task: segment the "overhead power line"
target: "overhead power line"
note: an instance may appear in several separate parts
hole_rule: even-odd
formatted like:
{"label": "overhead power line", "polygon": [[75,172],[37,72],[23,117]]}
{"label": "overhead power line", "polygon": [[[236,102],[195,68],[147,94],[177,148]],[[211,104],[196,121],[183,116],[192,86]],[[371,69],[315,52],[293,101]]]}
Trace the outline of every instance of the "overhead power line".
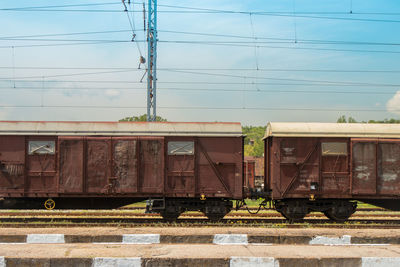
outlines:
{"label": "overhead power line", "polygon": [[[189,11],[175,10],[159,10],[158,13],[168,13],[185,14],[189,13],[204,14],[231,14],[252,15],[263,16],[299,18],[325,20],[339,20],[352,21],[369,22],[392,23],[400,23],[400,20],[380,19],[362,18],[346,17],[316,16],[319,15],[330,15],[334,14],[339,15],[388,15],[392,16],[399,15],[399,13],[393,13],[375,12],[377,13],[369,12],[319,12],[297,12],[294,14],[291,12],[263,11],[250,11],[228,10],[201,8],[177,6],[165,5],[157,5],[161,7],[171,7],[176,8],[189,9]],[[56,9],[47,7],[43,8],[37,7],[32,7],[30,8],[1,8],[0,11],[8,11],[31,12],[77,12],[100,13],[119,13],[124,12],[123,10],[97,9]],[[143,11],[136,10],[129,12],[134,12],[138,13]]]}
{"label": "overhead power line", "polygon": [[284,78],[266,77],[258,77],[239,75],[218,73],[202,72],[174,70],[167,70],[165,71],[180,73],[192,74],[208,76],[227,77],[233,78],[250,79],[271,80],[283,81],[304,82],[316,83],[335,84],[339,84],[337,85],[344,84],[359,85],[361,86],[367,84],[371,84],[369,83],[359,82],[339,81],[321,80],[299,79]]}
{"label": "overhead power line", "polygon": [[123,30],[115,30],[97,31],[81,32],[61,33],[42,34],[28,35],[10,36],[6,36],[0,37],[0,40],[4,39],[7,40],[11,40],[21,38],[26,38],[41,37],[60,36],[64,36],[83,35],[90,35],[101,34],[116,33],[120,33],[129,32],[132,30],[127,30],[121,29]]}
{"label": "overhead power line", "polygon": [[[398,91],[354,91],[312,90],[293,90],[283,89],[285,90],[277,89],[272,90],[270,89],[232,89],[210,88],[183,88],[165,87],[167,88],[162,88],[161,92],[166,91],[180,91],[193,93],[194,92],[221,92],[244,93],[242,92],[251,93],[276,93],[311,94],[341,94],[376,95],[393,95]],[[88,87],[37,87],[21,86],[13,87],[7,86],[9,87],[0,87],[0,90],[10,90],[15,92],[20,91],[24,91],[29,90],[36,93],[42,93],[42,90],[46,90],[46,93],[54,91],[56,92],[65,90],[80,91],[105,91],[109,90],[134,91],[142,91],[146,88],[142,87],[142,88],[135,87],[131,88],[123,87]]]}
{"label": "overhead power line", "polygon": [[[298,44],[290,43],[295,46],[283,46],[261,45],[257,45],[257,48],[287,49],[301,50],[320,51],[348,52],[367,53],[378,53],[399,54],[400,51],[384,50],[375,50],[367,49],[369,50],[353,49],[345,49],[327,48],[307,47],[303,47],[296,45]],[[18,45],[12,45],[0,46],[0,48],[6,49],[15,48],[24,48],[47,47],[67,46],[88,45],[99,45],[120,43],[121,44],[131,43],[131,40],[104,40],[94,41],[96,40],[89,42],[76,42],[60,43],[40,44]],[[250,45],[251,44],[219,43],[204,42],[186,41],[171,41],[159,40],[158,43],[181,44],[187,44],[208,45],[217,46],[240,47],[247,47],[254,48],[254,44]],[[143,42],[143,40],[137,40],[137,42]]]}
{"label": "overhead power line", "polygon": [[[388,112],[387,110],[381,109],[360,108],[358,109],[336,108],[307,108],[297,107],[291,108],[285,107],[279,108],[281,107],[220,107],[192,106],[188,107],[184,106],[158,106],[159,109],[180,110],[239,110],[246,111],[244,110],[255,111],[297,111],[320,112]],[[87,105],[0,105],[0,108],[49,108],[72,109],[142,109],[147,107],[141,106],[124,106],[120,105],[116,106],[98,105],[89,106]],[[390,111],[400,111],[400,109],[394,109]]]}
{"label": "overhead power line", "polygon": [[[166,42],[202,44],[219,44],[226,45],[239,44],[256,45],[256,46],[264,44],[294,44],[296,41],[290,39],[272,38],[256,38],[252,37],[258,41],[230,41],[198,40],[159,40],[162,42]],[[400,43],[394,42],[372,42],[350,41],[321,40],[307,40],[297,39],[296,44],[306,44],[329,45],[357,45],[380,46],[400,46]],[[42,41],[55,42],[128,42],[133,40],[102,39],[62,39],[38,38],[17,38],[15,37],[11,38],[1,37],[0,40],[15,41],[37,41],[44,42]],[[146,42],[146,40],[135,40],[135,42]],[[257,39],[270,39],[267,41],[260,41]]]}
{"label": "overhead power line", "polygon": [[[295,68],[297,69],[289,68],[257,68],[259,69],[251,68],[205,68],[201,67],[197,68],[179,68],[173,67],[167,68],[159,67],[158,70],[167,70],[186,71],[184,70],[193,71],[253,71],[257,70],[261,72],[318,72],[351,73],[399,73],[400,69],[369,69],[371,70],[363,69],[305,69]],[[44,67],[34,66],[0,66],[0,69],[21,69],[44,70],[125,70],[140,71],[136,68],[128,67],[64,67],[48,66]]]}
{"label": "overhead power line", "polygon": [[94,3],[86,4],[88,3],[82,4],[73,4],[65,5],[39,6],[20,7],[2,8],[0,10],[11,10],[15,11],[20,10],[27,10],[46,9],[56,8],[71,7],[76,7],[95,6],[99,6],[116,5],[120,5],[120,3],[114,2],[109,2],[107,3]]}
{"label": "overhead power line", "polygon": [[[298,12],[294,15],[292,11],[288,12],[266,11],[252,11],[230,10],[226,10],[206,8],[200,8],[183,6],[163,5],[157,5],[160,7],[183,9],[187,10],[159,10],[158,13],[173,13],[182,14],[189,13],[206,14],[204,13],[213,14],[230,14],[253,15],[264,16],[285,17],[289,17],[293,18],[293,16],[298,18],[326,20],[344,20],[351,21],[370,22],[393,23],[400,23],[400,20],[379,19],[363,18],[354,18],[353,15],[397,15],[400,13],[395,13],[375,12],[377,13],[369,12],[328,12]],[[32,7],[10,8],[1,8],[0,11],[38,12],[77,12],[100,13],[112,13],[116,12],[119,13],[124,12],[124,10],[96,9],[55,9],[56,6],[48,6],[44,7]],[[331,14],[342,15],[352,15],[352,17],[346,17],[316,16],[319,15],[333,15]],[[134,12],[142,12],[140,11],[131,11]],[[109,3],[113,5],[117,3]],[[80,5],[85,7],[85,4]]]}
{"label": "overhead power line", "polygon": [[[284,81],[297,82],[302,82],[322,84],[345,85],[355,85],[360,86],[373,84],[373,83],[342,81],[321,80],[305,79],[284,78],[252,76],[241,75],[218,73],[205,72],[191,71],[180,70],[168,69],[164,69],[163,71],[196,75],[207,76],[224,77],[245,79],[266,80]],[[67,77],[78,76],[93,75],[108,74],[128,72],[134,71],[138,71],[140,69],[124,69],[122,70],[112,70],[108,71],[88,72],[76,73],[64,74],[42,75],[35,76],[15,77],[8,77],[0,78],[0,80],[9,80],[16,81],[26,79],[37,79],[61,77]],[[383,84],[375,84],[377,87]],[[387,85],[386,83],[382,85]]]}

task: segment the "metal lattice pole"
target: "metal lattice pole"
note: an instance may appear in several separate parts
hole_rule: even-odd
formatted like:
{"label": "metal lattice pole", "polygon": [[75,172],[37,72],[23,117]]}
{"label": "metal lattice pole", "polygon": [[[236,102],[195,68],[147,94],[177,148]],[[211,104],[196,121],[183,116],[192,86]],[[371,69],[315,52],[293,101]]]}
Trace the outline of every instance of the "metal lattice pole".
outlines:
{"label": "metal lattice pole", "polygon": [[148,50],[147,87],[147,121],[156,121],[156,91],[157,75],[156,71],[157,49],[157,0],[148,0],[148,29],[147,34]]}

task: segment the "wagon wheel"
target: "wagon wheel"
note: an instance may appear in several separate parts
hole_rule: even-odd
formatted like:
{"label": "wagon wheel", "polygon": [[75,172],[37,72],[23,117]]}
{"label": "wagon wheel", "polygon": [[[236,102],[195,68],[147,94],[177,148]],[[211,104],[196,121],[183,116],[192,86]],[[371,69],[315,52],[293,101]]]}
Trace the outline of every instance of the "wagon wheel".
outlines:
{"label": "wagon wheel", "polygon": [[325,211],[324,210],[324,215],[330,219],[331,220],[337,222],[343,222],[347,221],[350,216],[355,212],[357,204],[355,203],[345,201],[341,201],[336,203],[335,204],[332,208],[331,208]]}
{"label": "wagon wheel", "polygon": [[289,202],[282,203],[282,204],[278,209],[277,207],[277,211],[281,213],[282,216],[291,222],[294,222],[301,221],[309,212],[308,208],[305,206],[304,202],[300,201],[287,201]]}
{"label": "wagon wheel", "polygon": [[55,208],[55,201],[52,199],[47,199],[44,204],[44,205],[47,210],[51,210]]}
{"label": "wagon wheel", "polygon": [[304,218],[308,213],[309,212],[291,212],[286,209],[283,209],[279,211],[284,218],[292,222],[297,222],[303,220]]}
{"label": "wagon wheel", "polygon": [[165,211],[161,211],[160,214],[163,218],[165,221],[169,222],[173,222],[177,220],[180,215],[180,213],[176,212],[168,212],[164,210]]}
{"label": "wagon wheel", "polygon": [[222,220],[226,214],[227,213],[205,213],[205,214],[211,222],[218,222]]}

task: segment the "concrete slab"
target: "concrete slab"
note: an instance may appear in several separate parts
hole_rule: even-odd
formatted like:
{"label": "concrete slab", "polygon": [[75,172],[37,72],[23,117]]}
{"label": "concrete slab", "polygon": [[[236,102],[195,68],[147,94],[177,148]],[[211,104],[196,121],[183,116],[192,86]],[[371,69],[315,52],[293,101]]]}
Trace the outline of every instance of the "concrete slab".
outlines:
{"label": "concrete slab", "polygon": [[306,236],[310,237],[319,236],[325,236],[340,237],[345,235],[349,235],[353,237],[384,238],[395,238],[400,240],[400,233],[399,229],[351,229],[329,228],[308,228],[300,229],[278,228],[244,227],[156,227],[134,227],[130,228],[116,227],[82,227],[60,228],[56,227],[42,228],[2,228],[0,225],[0,236],[13,235],[42,234],[87,235],[91,236],[108,235],[141,234],[181,235],[203,235],[226,234],[241,234],[267,236],[277,237],[282,236],[288,237],[293,236]]}
{"label": "concrete slab", "polygon": [[27,243],[65,243],[64,236],[64,234],[28,234],[26,240]]}
{"label": "concrete slab", "polygon": [[155,244],[160,243],[160,235],[158,234],[124,234],[122,237],[122,243],[129,244]]}
{"label": "concrete slab", "polygon": [[248,245],[226,245],[222,246],[213,244],[159,244],[145,245],[123,244],[78,244],[0,244],[0,255],[9,258],[68,258],[125,257],[156,258],[193,259],[213,258],[220,259],[229,259],[232,257],[263,257],[307,259],[330,258],[357,258],[370,257],[385,258],[389,257],[396,258],[400,257],[400,245],[382,246],[335,246],[313,245],[311,250],[309,245],[272,245],[268,246]]}

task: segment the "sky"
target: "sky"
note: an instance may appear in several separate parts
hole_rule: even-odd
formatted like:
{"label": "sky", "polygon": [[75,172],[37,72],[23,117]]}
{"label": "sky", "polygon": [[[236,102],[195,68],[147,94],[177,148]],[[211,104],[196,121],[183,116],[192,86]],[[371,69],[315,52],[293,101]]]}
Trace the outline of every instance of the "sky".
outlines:
{"label": "sky", "polygon": [[[400,2],[395,0],[328,0],[322,1],[300,0],[239,0],[197,1],[158,0],[157,27],[158,33],[157,66],[157,114],[170,121],[229,121],[240,122],[244,125],[265,125],[269,121],[335,122],[342,114],[360,121],[400,118]],[[125,1],[129,12],[124,12],[123,1],[101,0],[47,1],[1,0],[0,5],[0,54],[0,120],[67,121],[116,121],[122,118],[146,114],[146,65],[139,65],[141,55],[147,59],[147,46],[144,28],[143,5],[148,0]]]}

